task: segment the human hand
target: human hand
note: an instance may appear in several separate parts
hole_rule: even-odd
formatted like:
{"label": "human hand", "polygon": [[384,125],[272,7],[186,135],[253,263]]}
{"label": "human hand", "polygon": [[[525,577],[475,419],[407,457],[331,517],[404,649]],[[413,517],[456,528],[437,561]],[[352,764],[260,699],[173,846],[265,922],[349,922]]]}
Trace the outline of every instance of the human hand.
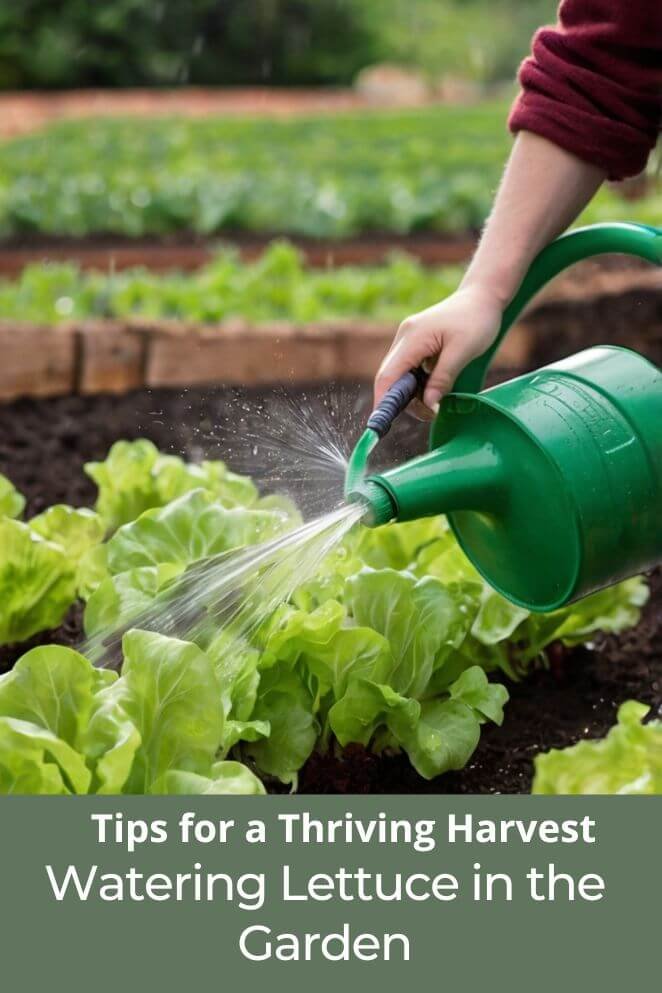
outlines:
{"label": "human hand", "polygon": [[424,392],[423,404],[417,403],[414,412],[421,416],[429,417],[436,412],[440,399],[451,390],[459,374],[472,359],[484,353],[496,338],[501,322],[505,302],[487,286],[476,283],[461,288],[443,301],[405,319],[399,327],[392,346],[382,362],[374,382],[374,401],[376,406],[388,388],[404,373],[422,363],[430,373]]}

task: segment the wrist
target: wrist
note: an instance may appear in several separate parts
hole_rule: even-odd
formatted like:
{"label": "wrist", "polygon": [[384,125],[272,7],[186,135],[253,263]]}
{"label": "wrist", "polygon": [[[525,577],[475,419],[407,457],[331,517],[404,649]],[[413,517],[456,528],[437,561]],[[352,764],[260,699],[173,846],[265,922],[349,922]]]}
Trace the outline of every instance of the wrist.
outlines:
{"label": "wrist", "polygon": [[510,302],[518,287],[512,285],[512,273],[500,275],[496,273],[488,274],[470,270],[468,269],[459,286],[459,291],[468,291],[479,297],[487,304],[503,311]]}

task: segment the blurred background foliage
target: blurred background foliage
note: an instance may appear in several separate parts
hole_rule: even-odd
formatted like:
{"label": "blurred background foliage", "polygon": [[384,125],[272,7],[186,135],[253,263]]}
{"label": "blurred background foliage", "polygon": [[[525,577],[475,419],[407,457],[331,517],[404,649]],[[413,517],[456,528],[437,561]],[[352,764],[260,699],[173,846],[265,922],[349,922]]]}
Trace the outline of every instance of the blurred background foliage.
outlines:
{"label": "blurred background foliage", "polygon": [[346,85],[362,68],[383,61],[415,67],[433,81],[448,74],[485,84],[512,77],[536,26],[554,20],[557,0],[301,0],[64,0],[0,0],[0,89],[201,85]]}

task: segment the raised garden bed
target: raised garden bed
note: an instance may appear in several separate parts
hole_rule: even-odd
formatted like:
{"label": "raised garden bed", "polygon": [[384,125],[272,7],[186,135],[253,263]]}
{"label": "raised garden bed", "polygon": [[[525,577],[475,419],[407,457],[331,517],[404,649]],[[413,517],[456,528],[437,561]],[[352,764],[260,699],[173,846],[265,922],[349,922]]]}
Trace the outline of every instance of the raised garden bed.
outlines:
{"label": "raised garden bed", "polygon": [[[478,749],[466,769],[428,782],[417,776],[405,758],[377,758],[354,746],[342,758],[313,756],[301,773],[300,788],[305,792],[526,792],[530,788],[532,755],[541,749],[564,746],[582,738],[602,735],[614,723],[616,707],[625,699],[636,698],[658,710],[662,705],[662,600],[659,575],[652,578],[653,595],[637,628],[620,636],[600,637],[590,649],[552,649],[549,667],[531,673],[522,683],[510,685],[511,700],[503,728],[485,728]],[[21,400],[0,407],[0,467],[28,497],[28,516],[59,500],[81,507],[93,503],[94,489],[81,470],[85,461],[102,457],[117,438],[149,437],[164,451],[186,452],[191,456],[228,456],[227,438],[250,434],[245,412],[252,409],[255,422],[269,415],[268,396],[262,388],[237,393],[226,388],[198,389],[136,391],[120,397],[103,396]],[[402,418],[391,444],[391,455],[423,447],[423,429],[414,422]],[[74,608],[62,628],[34,639],[40,643],[53,640],[75,645],[81,633],[79,609]],[[359,425],[369,399],[367,388],[348,384],[344,387],[346,408]],[[290,397],[315,417],[316,404],[324,405],[319,388],[295,390]],[[0,662],[5,670],[25,651],[26,645],[4,648]]]}
{"label": "raised garden bed", "polygon": [[[5,579],[7,593],[0,670],[9,670],[31,645],[80,645],[83,631],[81,607],[74,604],[56,631],[42,630],[58,623],[78,592],[87,600],[87,634],[107,640],[112,629],[112,597],[131,579],[124,567],[102,579],[83,579],[75,559],[70,581],[66,556],[86,540],[81,529],[67,552],[67,530],[44,532],[53,503],[84,507],[95,505],[95,488],[83,471],[85,462],[103,460],[117,439],[149,438],[165,453],[180,453],[195,463],[204,458],[224,458],[234,470],[254,477],[262,492],[289,492],[309,517],[329,509],[342,487],[342,468],[330,477],[320,467],[319,450],[343,440],[349,445],[363,426],[370,399],[369,380],[393,333],[393,324],[360,320],[339,320],[304,325],[287,322],[254,323],[233,320],[214,327],[136,318],[126,320],[69,322],[57,326],[8,324],[0,329],[0,343],[5,360],[0,376],[0,394],[15,400],[0,406],[0,469],[27,499],[25,523],[12,518],[20,512],[21,498],[0,478],[6,548]],[[410,681],[396,682],[395,668],[389,671],[403,719],[398,731],[387,728],[404,751],[397,757],[381,757],[359,746],[324,748],[329,727],[340,742],[362,741],[348,699],[349,684],[334,683],[335,704],[324,710],[319,696],[304,687],[300,670],[293,676],[276,671],[304,688],[308,703],[283,695],[314,726],[326,729],[314,750],[300,748],[298,762],[285,758],[291,753],[277,745],[279,734],[270,730],[268,661],[258,675],[263,696],[253,698],[246,716],[230,718],[230,726],[247,721],[252,727],[238,738],[240,747],[213,745],[212,753],[251,762],[271,790],[280,790],[299,773],[299,788],[305,792],[443,791],[448,792],[526,792],[531,788],[532,757],[541,750],[568,745],[581,738],[603,736],[614,723],[618,705],[633,698],[657,711],[662,704],[662,585],[659,573],[650,578],[653,594],[636,627],[619,636],[596,633],[606,629],[622,630],[635,623],[646,594],[638,580],[614,591],[615,600],[577,606],[565,644],[557,640],[570,614],[543,619],[514,617],[515,627],[508,627],[508,605],[503,601],[483,613],[483,629],[462,627],[461,648],[441,662],[443,678],[451,681],[414,690]],[[662,298],[658,272],[643,268],[613,268],[611,259],[604,265],[586,270],[595,293],[587,295],[574,271],[550,288],[506,339],[506,348],[491,375],[498,378],[548,362],[593,343],[606,342],[634,346],[659,364],[662,360]],[[114,538],[102,547],[94,545],[125,521],[129,525],[115,536],[120,543],[138,540],[125,535],[145,533],[141,511],[150,507],[179,514],[177,548],[188,549],[188,536],[206,531],[197,525],[207,506],[216,507],[210,534],[222,536],[232,513],[213,486],[222,484],[225,470],[214,463],[188,467],[178,459],[144,463],[144,441],[119,461],[97,467],[111,492],[117,479],[118,508],[107,517],[110,504],[96,504],[100,515],[57,509],[54,518],[78,522],[73,528],[89,526],[91,550],[110,565]],[[432,522],[433,536],[425,523],[413,546],[387,528],[374,545],[349,545],[342,551],[352,569],[333,590],[331,607],[374,639],[385,641],[389,659],[404,659],[403,649],[371,611],[378,602],[390,618],[392,582],[416,612],[415,586],[427,582],[425,596],[447,597],[459,607],[458,588],[453,589],[453,559],[425,557],[428,549],[444,557],[448,548],[442,522]],[[11,570],[32,562],[32,545],[51,534],[51,556],[65,556],[52,600],[48,595],[27,610],[10,592],[32,589],[27,582],[14,583]],[[46,310],[67,291],[86,308],[104,282],[87,281],[62,269],[50,283],[26,280],[24,290],[47,287],[35,304]],[[389,436],[384,454],[393,462],[425,449],[426,427],[403,416]],[[180,307],[198,295],[198,284],[189,279],[141,284],[146,305]],[[448,744],[435,751],[428,743],[424,714],[434,720],[463,722],[462,755],[455,760]],[[252,516],[259,496],[251,481],[236,479],[239,517],[247,527],[267,526],[265,515]],[[461,564],[459,576],[473,591],[463,609],[472,626],[493,594],[476,584]],[[366,276],[362,271],[357,283],[344,281],[339,297],[334,286],[307,276],[304,281],[341,309]],[[25,679],[26,665],[40,666],[51,658],[63,667],[75,665],[70,652],[62,662],[48,649],[35,654],[3,684],[11,699],[11,686]],[[475,713],[499,721],[501,685],[529,666],[527,677],[508,686],[511,698],[503,727],[480,726]],[[478,693],[488,711],[473,710],[453,697],[454,687],[473,670],[466,692]],[[419,295],[429,293],[428,275],[404,266],[405,286],[413,281]],[[286,607],[300,618],[314,616],[317,593],[308,592],[307,606]],[[354,592],[368,582],[369,620],[361,620],[361,605]],[[120,784],[128,792],[150,790],[154,784],[138,777]],[[176,565],[146,546],[141,553],[166,568]],[[298,655],[297,666],[326,665],[312,647],[311,664]],[[263,789],[257,779],[244,769],[243,787]],[[21,297],[5,285],[5,302],[17,306]],[[280,526],[297,520],[280,503]],[[90,773],[85,772],[73,790],[86,793]],[[577,630],[590,647],[569,647]],[[274,383],[285,384],[286,397],[274,398]],[[179,642],[152,648],[169,656]],[[205,701],[218,683],[212,667]],[[260,765],[260,747],[271,749],[271,758]],[[242,269],[238,285],[251,296],[253,282],[243,283]],[[447,646],[451,628],[447,626],[437,645]],[[291,298],[294,304],[309,301],[305,291]],[[191,547],[190,564],[206,554]],[[274,306],[263,278],[264,304]],[[343,637],[355,634],[339,628],[330,637]],[[329,410],[334,411],[335,430],[328,430]],[[131,490],[136,465],[141,486]],[[87,667],[88,679],[96,678],[90,664],[76,656]],[[185,613],[190,614],[189,588],[186,584]],[[125,670],[135,664],[125,648]],[[383,568],[395,569],[385,586]],[[378,750],[383,730],[370,740]],[[311,459],[297,460],[306,445]],[[92,643],[86,643],[85,654],[94,659]],[[273,766],[282,753],[289,765]],[[0,720],[21,716],[10,709]],[[359,530],[357,542],[374,533]],[[136,652],[147,650],[139,635]],[[216,665],[204,654],[200,665]],[[260,706],[267,707],[267,720],[260,718]],[[190,689],[200,695],[200,687],[194,679]],[[362,563],[378,572],[361,573]],[[463,768],[436,778],[438,771]],[[223,774],[234,776],[232,761]],[[363,656],[350,654],[352,666]],[[177,635],[189,640],[188,628]],[[428,570],[436,562],[437,578]],[[30,563],[25,575],[35,575]]]}
{"label": "raised garden bed", "polygon": [[[135,319],[64,322],[58,325],[0,322],[0,350],[4,358],[0,374],[0,399],[7,400],[22,396],[54,396],[72,393],[122,392],[137,388],[180,387],[222,382],[229,385],[343,381],[370,378],[393,337],[395,322],[350,318],[303,324],[283,320],[257,324],[238,319],[207,326],[172,320]],[[593,344],[606,343],[635,348],[656,363],[662,364],[662,275],[649,267],[613,268],[588,264],[578,273],[572,270],[548,287],[506,338],[496,364],[503,368],[534,368]]]}
{"label": "raised garden bed", "polygon": [[32,132],[56,121],[93,117],[160,117],[176,114],[191,117],[205,117],[213,114],[280,117],[343,112],[369,107],[369,102],[353,89],[316,89],[258,87],[224,88],[182,87],[177,89],[127,89],[121,90],[95,89],[31,92],[17,91],[0,94],[0,134],[8,137]]}

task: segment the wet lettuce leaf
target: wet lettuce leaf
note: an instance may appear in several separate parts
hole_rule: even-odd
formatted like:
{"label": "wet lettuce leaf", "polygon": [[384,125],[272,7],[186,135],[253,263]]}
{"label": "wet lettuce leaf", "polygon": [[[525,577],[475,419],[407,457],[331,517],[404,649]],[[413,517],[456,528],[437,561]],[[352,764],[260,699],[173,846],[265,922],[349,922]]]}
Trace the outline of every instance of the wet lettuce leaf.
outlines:
{"label": "wet lettuce leaf", "polygon": [[319,734],[319,726],[314,713],[314,698],[299,670],[286,663],[280,663],[269,668],[262,674],[253,714],[253,720],[269,725],[269,735],[248,743],[244,746],[246,754],[252,758],[260,771],[296,788],[298,773],[314,749]]}
{"label": "wet lettuce leaf", "polygon": [[86,558],[84,580],[89,595],[84,620],[86,633],[91,636],[129,622],[151,606],[159,593],[191,565],[238,548],[268,540],[291,526],[290,518],[284,510],[235,507],[227,507],[204,490],[198,488],[161,507],[145,511],[138,519],[119,528],[104,546],[103,560]]}

